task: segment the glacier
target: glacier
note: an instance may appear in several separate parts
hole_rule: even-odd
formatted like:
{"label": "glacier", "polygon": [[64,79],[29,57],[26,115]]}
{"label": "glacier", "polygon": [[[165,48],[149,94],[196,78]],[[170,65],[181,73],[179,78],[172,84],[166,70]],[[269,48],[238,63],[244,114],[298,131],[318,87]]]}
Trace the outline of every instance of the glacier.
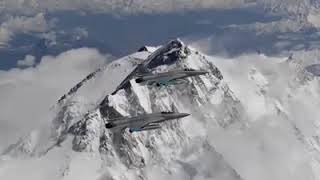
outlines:
{"label": "glacier", "polygon": [[[48,115],[48,124],[36,129],[7,148],[0,156],[0,179],[48,179],[52,180],[81,179],[113,180],[136,179],[195,179],[226,180],[291,179],[320,179],[320,163],[319,154],[320,148],[319,125],[320,89],[319,78],[305,68],[319,62],[310,54],[318,52],[299,52],[291,57],[269,57],[262,55],[243,55],[233,60],[208,56],[178,40],[173,40],[165,45],[154,48],[147,48],[100,67],[97,71],[90,74],[59,99]],[[159,111],[175,111],[191,113],[191,117],[163,124],[163,129],[132,134],[126,131],[122,134],[109,132],[104,126],[108,119],[123,116],[128,116]],[[181,68],[189,68],[210,71],[207,75],[187,79],[188,83],[163,88],[140,85],[131,80],[134,75],[147,70],[155,73]]]}

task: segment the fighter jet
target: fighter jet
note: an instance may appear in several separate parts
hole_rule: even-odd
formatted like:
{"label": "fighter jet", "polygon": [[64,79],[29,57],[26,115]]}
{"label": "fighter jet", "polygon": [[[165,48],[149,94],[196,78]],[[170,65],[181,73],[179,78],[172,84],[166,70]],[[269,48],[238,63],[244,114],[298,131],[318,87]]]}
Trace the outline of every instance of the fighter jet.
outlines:
{"label": "fighter jet", "polygon": [[128,127],[130,133],[157,129],[161,128],[160,123],[171,120],[182,118],[191,115],[186,113],[166,112],[161,112],[159,113],[154,113],[141,115],[133,117],[122,117],[113,119],[109,119],[105,126],[108,129],[115,132],[116,131],[120,131],[124,130]]}
{"label": "fighter jet", "polygon": [[185,78],[195,76],[203,75],[209,72],[205,71],[204,71],[189,69],[185,69],[183,70],[176,70],[162,73],[154,74],[143,74],[136,76],[139,77],[135,79],[135,82],[139,84],[148,85],[155,85],[159,87],[160,86],[167,86],[171,84],[177,84],[181,83],[186,82]]}

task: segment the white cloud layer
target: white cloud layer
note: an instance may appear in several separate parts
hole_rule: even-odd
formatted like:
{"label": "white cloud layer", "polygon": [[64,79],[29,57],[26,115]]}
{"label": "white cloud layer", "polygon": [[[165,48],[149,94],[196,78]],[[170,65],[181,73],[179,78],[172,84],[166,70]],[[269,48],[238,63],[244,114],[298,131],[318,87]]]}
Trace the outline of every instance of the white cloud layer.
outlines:
{"label": "white cloud layer", "polygon": [[[271,179],[288,180],[296,180],[305,179],[312,180],[319,179],[317,175],[320,171],[315,167],[319,164],[312,159],[318,157],[319,153],[312,148],[317,148],[317,143],[313,142],[319,135],[319,130],[317,125],[320,114],[319,110],[320,104],[320,83],[319,78],[311,78],[301,70],[307,64],[313,62],[316,57],[314,52],[296,52],[305,55],[295,58],[291,63],[286,62],[286,58],[273,58],[262,55],[244,55],[233,61],[226,59],[216,58],[213,60],[218,67],[222,72],[231,89],[243,104],[247,113],[248,127],[242,130],[235,128],[219,131],[215,129],[208,129],[210,141],[224,157],[237,171],[243,179],[250,180],[267,180]],[[300,60],[305,62],[300,65]]]}
{"label": "white cloud layer", "polygon": [[[0,140],[0,150],[10,142],[14,142],[18,137],[41,125],[41,123],[49,123],[47,122],[43,122],[51,106],[55,104],[59,97],[68,91],[69,89],[102,64],[106,63],[106,57],[102,55],[97,51],[93,49],[82,48],[65,52],[55,57],[49,56],[43,57],[40,63],[35,67],[31,67],[24,69],[12,69],[8,71],[0,71]],[[20,62],[20,64],[28,65],[32,64],[32,57],[27,56],[25,60]]]}
{"label": "white cloud layer", "polygon": [[315,11],[315,12],[310,13],[307,18],[308,18],[308,21],[315,26],[315,27],[320,28],[320,13],[319,11]]}

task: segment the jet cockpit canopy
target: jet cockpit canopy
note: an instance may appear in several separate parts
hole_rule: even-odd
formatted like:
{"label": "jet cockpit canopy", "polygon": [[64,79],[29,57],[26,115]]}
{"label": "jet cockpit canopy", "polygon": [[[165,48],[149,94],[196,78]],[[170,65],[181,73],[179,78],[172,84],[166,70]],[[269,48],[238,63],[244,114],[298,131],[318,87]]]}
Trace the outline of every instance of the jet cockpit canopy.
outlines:
{"label": "jet cockpit canopy", "polygon": [[173,114],[175,112],[161,112],[161,114]]}
{"label": "jet cockpit canopy", "polygon": [[196,71],[194,69],[190,68],[185,68],[184,71]]}

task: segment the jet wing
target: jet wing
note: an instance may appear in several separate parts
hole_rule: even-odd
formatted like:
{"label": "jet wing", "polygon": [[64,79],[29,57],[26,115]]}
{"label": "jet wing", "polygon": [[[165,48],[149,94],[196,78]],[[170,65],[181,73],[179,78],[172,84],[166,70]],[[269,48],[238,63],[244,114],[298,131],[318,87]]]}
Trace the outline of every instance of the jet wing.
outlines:
{"label": "jet wing", "polygon": [[172,77],[162,77],[160,78],[155,78],[148,80],[144,81],[147,83],[145,84],[151,85],[161,82],[168,82],[172,80]]}
{"label": "jet wing", "polygon": [[181,74],[177,75],[172,75],[165,77],[161,77],[157,80],[155,81],[172,81],[185,78],[187,76],[183,75],[179,75]]}
{"label": "jet wing", "polygon": [[149,124],[155,122],[160,121],[163,119],[161,118],[141,118],[136,118],[120,117],[122,118],[111,119],[107,121],[106,126],[107,128],[111,129],[117,129],[121,127],[124,128],[141,128]]}
{"label": "jet wing", "polygon": [[130,130],[130,132],[139,131],[143,131],[159,129],[162,127],[159,124],[155,123],[149,123],[151,124],[144,125],[140,124],[136,124],[133,126],[134,125],[129,126],[127,125],[123,125],[115,126],[115,127],[111,129],[111,131],[116,132],[122,131],[126,129],[127,128],[131,129]]}
{"label": "jet wing", "polygon": [[130,120],[127,124],[128,128],[136,129],[140,129],[144,127],[152,124],[157,124],[154,122],[157,122],[163,120],[163,118],[162,117],[158,118],[154,118],[148,117],[150,118],[142,119],[139,121],[131,121],[130,123]]}
{"label": "jet wing", "polygon": [[189,82],[184,78],[187,78],[183,75],[178,75],[180,76],[175,76],[166,78],[159,80],[155,81],[158,82],[162,81],[169,82],[184,83]]}
{"label": "jet wing", "polygon": [[143,127],[142,130],[150,130],[159,129],[162,127],[158,124],[152,123],[153,124],[149,124]]}
{"label": "jet wing", "polygon": [[179,83],[183,84],[181,83],[186,83],[190,82],[186,79],[178,78],[173,79],[171,80],[174,81],[179,84]]}
{"label": "jet wing", "polygon": [[134,127],[129,128],[129,131],[132,133],[136,131],[138,131],[138,132],[151,130],[160,129],[161,127],[160,125],[155,123],[151,123],[151,124],[146,125],[140,128],[132,128]]}

